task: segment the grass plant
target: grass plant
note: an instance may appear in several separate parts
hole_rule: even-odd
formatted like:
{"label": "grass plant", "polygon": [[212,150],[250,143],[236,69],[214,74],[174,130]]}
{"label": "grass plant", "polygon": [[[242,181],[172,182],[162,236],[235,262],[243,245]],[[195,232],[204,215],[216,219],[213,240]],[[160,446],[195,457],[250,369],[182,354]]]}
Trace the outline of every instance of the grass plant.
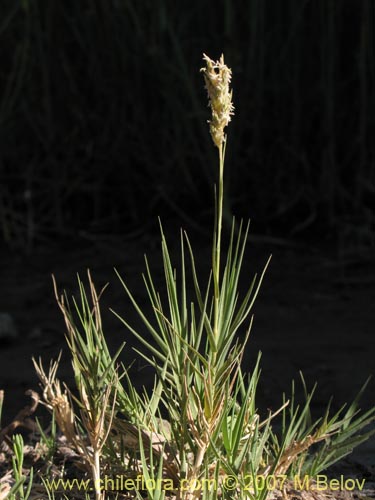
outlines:
{"label": "grass plant", "polygon": [[12,466],[14,478],[14,485],[8,490],[7,486],[0,494],[1,498],[7,498],[10,500],[28,500],[30,497],[33,484],[33,468],[29,468],[29,477],[25,476],[24,461],[24,442],[21,434],[15,434],[13,437],[13,448],[14,454],[12,458]]}
{"label": "grass plant", "polygon": [[[331,415],[330,404],[321,419],[312,422],[310,408],[314,390],[308,391],[302,378],[306,401],[300,405],[295,400],[293,384],[290,398],[280,396],[280,407],[263,415],[257,406],[257,392],[260,381],[260,354],[250,373],[244,373],[241,364],[252,325],[252,311],[268,262],[259,277],[255,276],[243,294],[239,285],[250,225],[233,221],[228,242],[223,243],[224,171],[227,138],[226,129],[233,115],[231,73],[222,56],[217,62],[205,55],[203,73],[211,111],[210,132],[218,157],[218,185],[215,191],[215,216],[209,277],[203,285],[191,243],[185,231],[180,232],[180,262],[178,268],[174,266],[163,229],[160,223],[164,288],[160,293],[147,260],[143,279],[153,313],[148,317],[122,277],[117,273],[125,292],[140,318],[143,327],[135,329],[123,314],[114,313],[142,346],[136,353],[155,368],[154,389],[151,394],[136,392],[128,369],[120,363],[123,344],[113,356],[108,349],[101,319],[100,296],[88,272],[88,290],[78,276],[79,298],[71,303],[65,295],[60,295],[55,284],[56,299],[66,323],[66,339],[71,356],[76,388],[68,388],[57,379],[58,359],[45,372],[41,360],[33,361],[43,389],[43,401],[57,425],[56,448],[48,441],[49,450],[62,450],[60,437],[74,458],[76,473],[91,490],[77,488],[67,495],[64,482],[55,483],[55,490],[47,489],[39,498],[89,498],[92,494],[96,500],[108,498],[134,498],[192,500],[242,499],[265,500],[273,489],[285,489],[293,476],[307,474],[312,477],[350,452],[354,447],[369,438],[375,431],[360,432],[375,419],[375,407],[362,414],[358,412],[358,401],[366,384],[350,406]],[[26,490],[22,489],[24,479],[22,471],[23,441],[15,436],[13,467],[14,475],[13,498],[28,499],[32,486],[32,475]],[[144,479],[133,489],[114,482],[118,474],[130,481],[140,476]],[[47,484],[46,477],[41,476],[39,483]]]}

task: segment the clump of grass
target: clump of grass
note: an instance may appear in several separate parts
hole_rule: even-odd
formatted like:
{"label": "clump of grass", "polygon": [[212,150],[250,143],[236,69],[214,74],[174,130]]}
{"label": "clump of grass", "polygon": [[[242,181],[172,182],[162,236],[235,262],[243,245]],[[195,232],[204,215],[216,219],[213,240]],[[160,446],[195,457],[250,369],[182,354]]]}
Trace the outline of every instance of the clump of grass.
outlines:
{"label": "clump of grass", "polygon": [[[92,303],[92,311],[85,292],[81,284],[81,303],[76,308],[84,335],[82,335],[63,297],[59,297],[56,291],[57,302],[64,316],[67,329],[67,342],[72,355],[73,368],[79,396],[74,397],[68,389],[62,392],[60,382],[56,378],[57,363],[52,364],[48,376],[44,371],[41,362],[34,364],[40,379],[44,387],[44,397],[48,407],[52,412],[60,429],[79,454],[83,461],[91,470],[97,500],[104,498],[100,489],[101,471],[101,458],[102,450],[110,433],[116,405],[118,381],[117,371],[115,367],[117,355],[113,359],[107,350],[102,333],[101,318],[96,291],[90,279],[90,288]],[[78,406],[78,415],[73,408],[73,398]]]}
{"label": "clump of grass", "polygon": [[[203,286],[198,273],[193,248],[186,233],[180,233],[180,264],[178,272],[173,265],[162,226],[161,239],[165,293],[159,293],[147,260],[143,278],[152,309],[152,317],[148,317],[121,276],[117,273],[125,291],[143,323],[143,329],[137,330],[120,313],[115,313],[125,326],[144,345],[137,353],[155,368],[154,390],[151,395],[136,392],[127,369],[118,362],[123,345],[113,357],[108,350],[102,325],[98,294],[89,273],[89,293],[79,278],[80,300],[70,305],[66,296],[60,296],[55,288],[57,301],[65,319],[67,343],[71,354],[76,386],[75,392],[62,385],[57,376],[58,361],[51,364],[47,374],[40,361],[34,363],[43,388],[44,401],[83,472],[83,477],[91,478],[96,500],[131,495],[140,499],[145,493],[150,500],[163,500],[166,495],[181,500],[234,498],[264,500],[269,492],[265,482],[259,483],[258,478],[290,478],[297,474],[313,476],[344,456],[374,432],[358,434],[375,416],[375,408],[358,415],[358,400],[365,386],[351,405],[332,415],[329,407],[320,419],[312,422],[310,406],[314,391],[308,391],[302,378],[306,399],[302,406],[296,405],[293,388],[291,398],[281,397],[280,408],[263,416],[257,407],[256,398],[260,374],[260,355],[250,374],[244,373],[241,364],[252,324],[251,314],[268,262],[259,277],[255,276],[245,293],[241,296],[239,284],[250,224],[233,223],[224,259],[222,237],[226,129],[233,113],[230,69],[225,65],[223,56],[217,62],[204,55],[206,65],[203,69],[211,109],[210,132],[218,154],[218,188],[216,192],[215,218],[209,278]],[[128,492],[124,487],[109,488],[106,475],[116,476],[118,470],[130,480],[141,474],[145,482]],[[188,278],[192,279],[193,293],[189,296]],[[279,417],[282,422],[279,431],[274,423]],[[77,491],[77,498],[87,496],[87,492]],[[233,480],[231,489],[226,481],[229,476]],[[48,498],[54,497],[54,492],[47,491]],[[153,341],[144,336],[146,330]],[[250,491],[248,478],[252,478]]]}
{"label": "clump of grass", "polygon": [[28,500],[31,495],[33,485],[34,471],[33,467],[27,469],[24,465],[25,452],[24,449],[24,441],[21,434],[15,434],[12,438],[12,445],[13,455],[11,461],[11,469],[0,481],[0,499],[17,500]]}

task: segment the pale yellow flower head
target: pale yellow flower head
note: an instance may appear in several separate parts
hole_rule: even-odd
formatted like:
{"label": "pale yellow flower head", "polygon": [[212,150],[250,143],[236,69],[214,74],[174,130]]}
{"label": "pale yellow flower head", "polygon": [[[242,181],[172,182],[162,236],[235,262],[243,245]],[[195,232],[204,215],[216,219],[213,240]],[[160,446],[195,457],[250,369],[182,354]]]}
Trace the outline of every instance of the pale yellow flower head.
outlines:
{"label": "pale yellow flower head", "polygon": [[212,113],[212,118],[209,122],[210,126],[210,132],[215,145],[220,148],[225,140],[224,130],[231,119],[234,109],[232,101],[232,90],[228,89],[231,79],[231,71],[224,63],[224,57],[222,54],[219,61],[212,61],[205,53],[203,58],[207,65],[200,70],[203,72],[209,99],[209,103]]}

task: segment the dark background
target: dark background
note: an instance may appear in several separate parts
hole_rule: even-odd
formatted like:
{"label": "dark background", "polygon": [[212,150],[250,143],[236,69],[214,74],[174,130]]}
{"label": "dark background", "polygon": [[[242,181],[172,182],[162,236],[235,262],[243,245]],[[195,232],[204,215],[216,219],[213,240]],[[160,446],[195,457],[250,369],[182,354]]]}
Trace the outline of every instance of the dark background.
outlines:
{"label": "dark background", "polygon": [[235,117],[230,127],[227,160],[227,212],[256,221],[256,232],[334,242],[347,251],[374,243],[375,149],[375,84],[374,3],[370,0],[260,0],[211,2],[202,0],[185,3],[170,1],[84,0],[78,1],[2,0],[0,32],[0,176],[1,240],[13,247],[29,249],[49,237],[77,235],[77,231],[125,233],[146,226],[155,215],[174,214],[184,219],[206,216],[209,223],[212,210],[212,185],[216,177],[215,153],[206,127],[209,114],[201,73],[203,51],[216,60],[223,51],[227,64],[233,69]]}
{"label": "dark background", "polygon": [[[259,268],[270,252],[275,253],[268,294],[260,311],[259,332],[254,341],[258,348],[274,345],[264,363],[274,372],[275,391],[280,392],[278,385],[301,368],[312,366],[311,380],[325,379],[327,396],[336,388],[345,398],[349,379],[357,389],[373,366],[374,344],[372,329],[374,323],[375,101],[375,6],[372,0],[292,0],[204,1],[56,0],[0,0],[0,236],[2,283],[0,310],[10,312],[18,324],[20,341],[3,347],[3,386],[18,397],[30,381],[30,354],[39,348],[54,356],[63,341],[61,320],[54,306],[49,274],[55,271],[62,287],[75,292],[74,273],[89,266],[99,270],[99,282],[114,281],[112,267],[120,264],[140,274],[143,252],[158,253],[158,215],[176,240],[180,224],[189,230],[199,249],[208,249],[213,217],[213,185],[216,181],[217,155],[208,132],[207,98],[199,68],[203,65],[202,52],[217,60],[222,52],[233,73],[235,115],[228,129],[225,228],[232,215],[252,219],[252,271]],[[21,380],[9,370],[6,360],[13,360]],[[113,284],[113,302],[120,297]],[[145,298],[140,278],[139,296]],[[265,401],[273,401],[273,389]]]}

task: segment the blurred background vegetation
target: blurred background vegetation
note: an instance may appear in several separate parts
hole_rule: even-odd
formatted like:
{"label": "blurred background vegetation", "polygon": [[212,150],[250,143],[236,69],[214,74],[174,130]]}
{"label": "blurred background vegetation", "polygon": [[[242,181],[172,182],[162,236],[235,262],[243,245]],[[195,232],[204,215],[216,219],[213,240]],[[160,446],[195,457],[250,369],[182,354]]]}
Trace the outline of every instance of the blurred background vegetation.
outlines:
{"label": "blurred background vegetation", "polygon": [[217,59],[223,51],[227,63],[233,70],[235,117],[229,129],[227,160],[227,212],[255,220],[257,233],[331,243],[349,251],[371,247],[374,243],[375,181],[375,3],[371,0],[232,0],[176,2],[172,0],[0,0],[0,240],[10,247],[30,250],[39,243],[55,237],[71,237],[83,233],[130,233],[155,222],[155,216],[178,217],[185,223],[203,225],[212,218],[212,185],[216,176],[216,154],[207,129],[209,111],[201,73],[202,51]]}

